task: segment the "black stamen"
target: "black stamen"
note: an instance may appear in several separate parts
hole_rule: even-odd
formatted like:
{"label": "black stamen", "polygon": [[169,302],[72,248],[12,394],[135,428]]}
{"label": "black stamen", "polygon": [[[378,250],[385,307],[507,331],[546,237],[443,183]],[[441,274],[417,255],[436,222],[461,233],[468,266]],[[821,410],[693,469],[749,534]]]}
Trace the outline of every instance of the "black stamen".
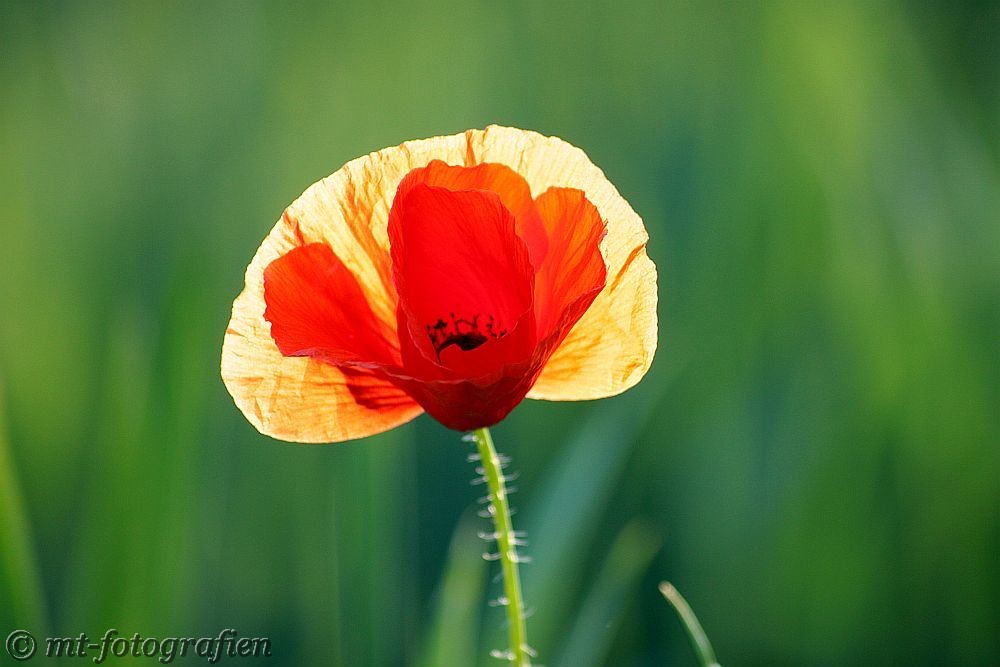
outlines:
{"label": "black stamen", "polygon": [[491,338],[498,339],[507,333],[506,329],[496,332],[496,319],[491,315],[481,328],[480,323],[480,314],[476,314],[471,319],[457,318],[455,313],[450,313],[451,322],[447,323],[440,317],[434,325],[426,325],[427,332],[433,346],[439,357],[442,351],[449,346],[456,345],[463,351],[469,351],[477,348]]}

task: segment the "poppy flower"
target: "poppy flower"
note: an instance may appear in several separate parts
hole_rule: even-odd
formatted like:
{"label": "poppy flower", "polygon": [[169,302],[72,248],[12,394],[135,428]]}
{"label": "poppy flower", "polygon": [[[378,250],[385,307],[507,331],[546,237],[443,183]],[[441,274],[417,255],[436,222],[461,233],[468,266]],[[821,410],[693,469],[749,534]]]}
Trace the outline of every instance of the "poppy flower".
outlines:
{"label": "poppy flower", "polygon": [[496,424],[524,399],[579,400],[613,396],[636,384],[648,369],[656,347],[656,271],[645,251],[647,235],[641,220],[584,152],[559,139],[517,129],[493,126],[456,135],[409,142],[356,159],[303,192],[286,210],[258,250],[246,272],[245,288],[235,301],[223,345],[222,378],[238,406],[257,430],[280,439],[303,442],[331,442],[363,437],[401,425],[425,411],[451,429],[470,430]]}

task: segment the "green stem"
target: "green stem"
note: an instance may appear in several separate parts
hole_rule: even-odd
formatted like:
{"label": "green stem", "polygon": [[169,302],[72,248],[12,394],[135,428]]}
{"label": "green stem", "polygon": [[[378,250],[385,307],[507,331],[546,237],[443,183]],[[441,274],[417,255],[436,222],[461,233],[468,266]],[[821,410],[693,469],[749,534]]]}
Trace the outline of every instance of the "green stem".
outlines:
{"label": "green stem", "polygon": [[494,521],[496,542],[503,575],[504,597],[502,601],[506,608],[509,624],[510,652],[504,655],[517,667],[530,667],[530,649],[527,644],[523,602],[518,569],[517,539],[514,534],[501,462],[487,427],[475,430],[474,435],[485,481],[488,487],[490,501],[489,512]]}
{"label": "green stem", "polygon": [[681,620],[690,640],[694,651],[702,667],[721,667],[716,658],[713,648],[696,616],[689,605],[672,584],[663,581],[659,586],[659,590],[669,603],[673,606]]}

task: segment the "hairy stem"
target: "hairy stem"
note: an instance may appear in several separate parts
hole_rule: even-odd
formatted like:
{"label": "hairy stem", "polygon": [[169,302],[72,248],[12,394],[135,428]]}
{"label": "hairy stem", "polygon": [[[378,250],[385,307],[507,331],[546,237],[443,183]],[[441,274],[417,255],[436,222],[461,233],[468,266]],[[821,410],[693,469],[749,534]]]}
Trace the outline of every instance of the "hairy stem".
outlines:
{"label": "hairy stem", "polygon": [[504,595],[502,602],[506,607],[509,624],[510,652],[505,655],[517,667],[530,667],[530,649],[527,644],[524,610],[518,567],[517,540],[513,530],[506,488],[500,459],[494,446],[491,435],[487,428],[475,430],[474,435],[485,481],[489,490],[489,512],[494,522],[498,557],[502,568]]}

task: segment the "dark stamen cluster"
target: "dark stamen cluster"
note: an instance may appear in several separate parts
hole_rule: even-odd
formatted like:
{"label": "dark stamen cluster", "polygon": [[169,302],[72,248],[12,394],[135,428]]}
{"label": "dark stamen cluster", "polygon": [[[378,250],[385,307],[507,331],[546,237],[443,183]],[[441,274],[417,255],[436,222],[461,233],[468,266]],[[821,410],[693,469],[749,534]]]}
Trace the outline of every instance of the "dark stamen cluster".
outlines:
{"label": "dark stamen cluster", "polygon": [[492,315],[482,321],[480,314],[476,314],[472,319],[456,318],[455,313],[450,313],[450,322],[440,317],[434,325],[426,325],[427,332],[433,346],[438,355],[447,347],[451,345],[456,345],[465,352],[477,348],[491,338],[497,339],[507,334],[507,330],[500,327]]}

